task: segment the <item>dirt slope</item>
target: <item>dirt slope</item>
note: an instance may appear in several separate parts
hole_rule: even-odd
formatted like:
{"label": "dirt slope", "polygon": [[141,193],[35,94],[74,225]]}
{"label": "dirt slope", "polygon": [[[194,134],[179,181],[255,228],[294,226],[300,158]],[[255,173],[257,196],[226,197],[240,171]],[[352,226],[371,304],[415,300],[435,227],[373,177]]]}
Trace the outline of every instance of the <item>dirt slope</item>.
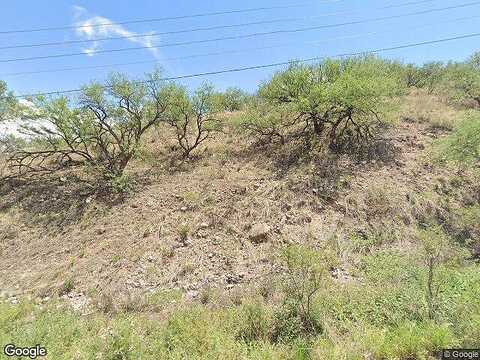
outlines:
{"label": "dirt slope", "polygon": [[67,173],[26,182],[21,181],[1,185],[0,193],[0,291],[9,295],[27,292],[43,297],[56,293],[66,287],[74,287],[74,292],[88,295],[97,292],[145,292],[168,288],[181,289],[187,297],[196,298],[203,289],[211,287],[233,291],[244,286],[268,282],[271,274],[280,270],[274,263],[274,253],[286,243],[308,243],[312,245],[328,242],[337,247],[344,262],[341,272],[346,279],[350,276],[350,268],[355,262],[355,252],[369,248],[361,242],[365,234],[383,234],[373,246],[408,246],[418,206],[429,207],[417,201],[419,194],[432,192],[451,175],[441,169],[434,170],[423,163],[422,157],[432,141],[445,132],[432,129],[429,125],[403,121],[385,136],[396,151],[386,160],[355,161],[346,156],[324,163],[313,161],[295,164],[286,171],[285,163],[292,154],[287,150],[273,158],[259,149],[249,150],[229,137],[212,142],[193,163],[172,165],[173,160],[164,160],[163,151],[154,141],[132,168],[137,180],[136,190],[122,202],[110,196],[92,195],[90,185]]}

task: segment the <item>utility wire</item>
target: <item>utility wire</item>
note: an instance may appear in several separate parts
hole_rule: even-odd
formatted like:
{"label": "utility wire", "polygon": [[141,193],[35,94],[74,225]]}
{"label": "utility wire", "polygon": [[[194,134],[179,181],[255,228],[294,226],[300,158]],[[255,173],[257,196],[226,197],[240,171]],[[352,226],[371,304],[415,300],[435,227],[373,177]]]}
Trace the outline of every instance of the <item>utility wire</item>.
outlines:
{"label": "utility wire", "polygon": [[53,31],[75,29],[86,27],[99,27],[120,25],[140,23],[161,22],[171,20],[177,20],[193,18],[197,18],[213,16],[233,14],[257,12],[280,9],[287,9],[307,6],[313,4],[319,4],[317,3],[326,4],[334,3],[345,0],[326,0],[322,1],[311,1],[287,5],[265,7],[261,7],[241,9],[220,11],[177,16],[156,18],[142,19],[130,20],[111,23],[105,23],[86,25],[68,25],[52,27],[47,27],[26,29],[8,30],[0,31],[0,34],[28,33],[33,32]]}
{"label": "utility wire", "polygon": [[[94,39],[69,40],[28,44],[12,45],[0,47],[0,50],[52,46],[67,45],[88,43],[101,41],[114,40],[141,38],[187,33],[225,29],[271,24],[289,22],[312,20],[332,16],[353,14],[358,13],[355,11],[344,11],[340,12],[334,12],[312,17],[294,18],[286,18],[233,24],[194,28],[188,29],[157,32],[153,32],[120,36],[96,38]],[[382,10],[402,7],[420,4],[428,2],[432,2],[437,0],[421,0],[423,1],[410,2],[379,7],[371,10]]]}
{"label": "utility wire", "polygon": [[[113,53],[131,51],[146,49],[155,49],[169,47],[181,46],[206,43],[229,40],[236,40],[271,35],[302,32],[353,25],[387,20],[425,14],[435,12],[455,9],[470,6],[479,5],[480,1],[477,1],[464,4],[446,7],[413,12],[405,14],[387,16],[347,22],[341,23],[324,25],[285,30],[278,30],[266,32],[262,32],[217,38],[164,44],[156,46],[147,46],[91,51],[88,55],[97,54]],[[58,58],[78,56],[83,56],[87,55],[85,52],[77,52],[75,53],[71,53],[50,55],[7,59],[0,60],[0,63],[40,60],[52,58]]]}
{"label": "utility wire", "polygon": [[[228,73],[234,73],[252,70],[270,68],[288,65],[294,63],[305,63],[323,60],[329,58],[325,56],[315,57],[267,64],[236,68],[207,72],[184,75],[179,76],[162,78],[161,81],[170,81],[191,78],[195,78]],[[434,44],[469,38],[479,37],[480,33],[472,33],[470,34],[460,35],[458,36],[427,41],[401,45],[357,52],[338,54],[329,57],[332,58],[363,55],[408,48]],[[15,96],[17,98],[25,98],[37,96],[44,96],[65,94],[81,92],[82,88],[74,89],[37,93]],[[136,83],[148,83],[145,81],[140,81]],[[105,86],[101,87],[105,89],[109,87]]]}
{"label": "utility wire", "polygon": [[[266,46],[242,49],[213,52],[161,59],[163,61],[169,61],[189,59],[213,56],[228,55],[263,50],[286,47],[300,44],[317,46],[320,44],[333,41],[371,36],[393,31],[393,29],[385,31],[385,30],[366,33],[339,36],[325,39],[305,42],[294,42],[278,44]],[[63,72],[81,70],[86,70],[108,68],[119,66],[137,65],[144,64],[160,64],[160,61],[156,60],[148,60],[146,61],[139,61],[120,63],[86,66],[72,67],[53,69],[19,72],[0,74],[0,77],[16,76],[49,73]],[[462,21],[480,18],[480,14],[475,16],[465,17],[444,21],[436,21],[438,22],[408,28],[409,31],[435,26],[443,24],[456,23]]]}

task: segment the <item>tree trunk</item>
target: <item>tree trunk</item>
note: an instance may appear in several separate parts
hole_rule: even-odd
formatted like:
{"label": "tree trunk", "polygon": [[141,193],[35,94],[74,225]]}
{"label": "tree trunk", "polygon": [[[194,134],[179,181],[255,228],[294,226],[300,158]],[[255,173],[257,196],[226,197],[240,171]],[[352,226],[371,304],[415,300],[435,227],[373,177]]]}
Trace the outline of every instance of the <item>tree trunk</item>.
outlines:
{"label": "tree trunk", "polygon": [[321,135],[324,129],[324,123],[315,118],[313,120],[314,133],[317,135]]}

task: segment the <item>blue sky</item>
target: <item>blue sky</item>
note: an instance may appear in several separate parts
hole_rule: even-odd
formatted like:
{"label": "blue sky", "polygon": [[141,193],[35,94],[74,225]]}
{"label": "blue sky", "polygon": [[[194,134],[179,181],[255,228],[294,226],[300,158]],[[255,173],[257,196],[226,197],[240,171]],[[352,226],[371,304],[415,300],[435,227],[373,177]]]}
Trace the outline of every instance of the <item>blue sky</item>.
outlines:
{"label": "blue sky", "polygon": [[[430,40],[477,32],[480,21],[480,3],[463,8],[381,21],[310,31],[190,45],[92,55],[87,53],[98,50],[155,45],[271,31],[340,23],[471,3],[475,0],[438,0],[407,6],[385,9],[378,9],[387,5],[404,4],[416,0],[398,0],[384,1],[376,0],[302,1],[247,0],[241,1],[169,1],[139,0],[135,1],[107,0],[98,1],[62,0],[37,1],[3,0],[0,15],[0,31],[81,24],[83,28],[58,31],[8,34],[0,34],[0,47],[15,45],[139,34],[288,18],[300,18],[301,20],[209,31],[107,41],[44,47],[0,50],[0,60],[78,52],[86,53],[81,56],[12,62],[0,62],[0,79],[6,80],[11,89],[20,94],[76,88],[92,80],[102,80],[110,71],[122,71],[134,76],[140,76],[154,67],[156,61],[163,68],[166,76],[174,76],[297,59],[361,51]],[[462,60],[480,48],[480,37],[433,45],[386,52],[381,56],[410,62],[421,63],[433,60]],[[275,70],[263,69],[182,81],[191,89],[207,79],[221,90],[229,86],[238,86],[252,91]],[[299,7],[147,23],[142,23],[90,28],[86,25],[150,18],[167,17],[228,10],[277,6],[299,4]],[[83,70],[10,76],[5,74],[63,68],[117,64],[130,62],[148,62],[141,64]],[[231,54],[172,60],[179,57],[227,51],[239,51]],[[252,50],[260,47],[271,47],[263,50]]]}

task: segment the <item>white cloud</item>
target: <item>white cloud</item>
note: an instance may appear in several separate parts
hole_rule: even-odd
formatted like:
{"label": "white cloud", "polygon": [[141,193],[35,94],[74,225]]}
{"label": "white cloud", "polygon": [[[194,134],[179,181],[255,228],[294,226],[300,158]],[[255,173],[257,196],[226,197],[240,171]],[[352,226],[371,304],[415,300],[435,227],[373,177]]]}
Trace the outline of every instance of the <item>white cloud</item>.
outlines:
{"label": "white cloud", "polygon": [[73,6],[74,18],[77,20],[83,15],[87,13],[87,11],[84,7],[76,5]]}
{"label": "white cloud", "polygon": [[[156,59],[161,58],[158,49],[153,47],[158,43],[159,36],[137,36],[141,34],[127,30],[124,26],[117,24],[109,19],[101,16],[88,16],[88,12],[85,8],[78,6],[73,7],[76,28],[75,32],[78,37],[89,40],[93,40],[98,38],[113,37],[125,37],[125,40],[148,48],[147,50],[151,52]],[[103,42],[99,41],[92,41],[88,47],[83,48],[83,52],[89,56],[94,56],[96,51],[100,49]],[[145,35],[151,34],[150,32]]]}

